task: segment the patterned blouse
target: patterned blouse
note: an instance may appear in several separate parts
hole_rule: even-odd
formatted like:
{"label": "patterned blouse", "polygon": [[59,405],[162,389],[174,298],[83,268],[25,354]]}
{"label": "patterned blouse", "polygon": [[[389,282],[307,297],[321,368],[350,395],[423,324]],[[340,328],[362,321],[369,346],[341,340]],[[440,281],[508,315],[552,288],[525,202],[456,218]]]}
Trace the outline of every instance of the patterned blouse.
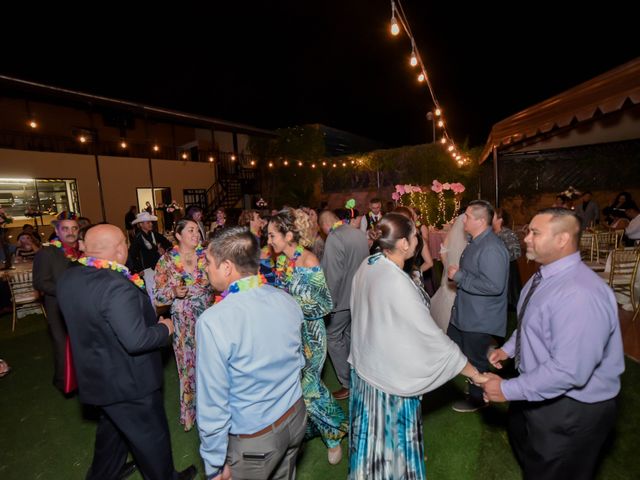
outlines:
{"label": "patterned blouse", "polygon": [[497,236],[502,240],[506,247],[509,253],[509,262],[513,261],[517,259],[521,256],[521,247],[519,239],[516,233],[509,229],[503,227],[498,233],[497,231]]}

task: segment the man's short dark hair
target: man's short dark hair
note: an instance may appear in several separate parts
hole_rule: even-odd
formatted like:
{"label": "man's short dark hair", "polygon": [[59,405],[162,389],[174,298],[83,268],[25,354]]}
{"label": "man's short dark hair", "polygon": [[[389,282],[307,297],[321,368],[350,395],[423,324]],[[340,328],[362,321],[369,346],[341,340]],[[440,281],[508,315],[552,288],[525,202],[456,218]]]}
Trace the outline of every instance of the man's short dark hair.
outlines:
{"label": "man's short dark hair", "polygon": [[378,197],[373,197],[375,198],[370,199],[369,204],[375,204],[377,203],[382,204],[382,200]]}
{"label": "man's short dark hair", "polygon": [[218,265],[227,260],[231,262],[235,265],[238,272],[244,275],[254,275],[258,273],[260,254],[260,250],[258,242],[255,236],[250,232],[249,228],[242,226],[238,226],[228,228],[218,229],[212,237],[208,246],[208,251]]}
{"label": "man's short dark hair", "polygon": [[482,200],[474,200],[468,203],[468,208],[472,208],[475,218],[485,218],[487,225],[491,225],[493,220],[494,214],[494,209],[492,205],[488,201]]}
{"label": "man's short dark hair", "polygon": [[550,207],[539,210],[535,215],[541,215],[546,214],[551,215],[551,222],[563,221],[571,217],[574,221],[573,228],[567,232],[572,235],[575,245],[579,245],[581,230],[581,217],[572,210],[562,207]]}

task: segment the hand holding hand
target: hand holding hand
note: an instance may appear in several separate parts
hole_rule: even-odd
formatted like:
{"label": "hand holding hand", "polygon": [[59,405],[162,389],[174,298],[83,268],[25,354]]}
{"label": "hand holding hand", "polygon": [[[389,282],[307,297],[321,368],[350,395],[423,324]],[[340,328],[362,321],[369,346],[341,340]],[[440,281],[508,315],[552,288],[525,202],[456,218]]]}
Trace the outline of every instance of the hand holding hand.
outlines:
{"label": "hand holding hand", "polygon": [[493,366],[497,369],[502,369],[502,362],[509,358],[508,354],[502,349],[498,348],[491,351],[488,356],[488,359],[492,366]]}
{"label": "hand holding hand", "polygon": [[492,373],[487,373],[483,375],[485,375],[488,377],[488,381],[482,385],[484,392],[483,396],[485,401],[496,402],[505,402],[507,401],[502,392],[501,388],[502,378]]}
{"label": "hand holding hand", "polygon": [[470,380],[474,385],[478,386],[481,386],[486,383],[489,379],[488,375],[483,373],[478,372],[471,377],[470,376]]}
{"label": "hand holding hand", "polygon": [[458,271],[459,270],[459,266],[457,265],[451,265],[448,267],[448,271],[447,278],[452,281],[455,279],[453,278]]}
{"label": "hand holding hand", "polygon": [[174,327],[173,322],[171,319],[167,319],[161,316],[159,317],[158,323],[165,325],[169,330],[169,335],[172,335],[174,332]]}

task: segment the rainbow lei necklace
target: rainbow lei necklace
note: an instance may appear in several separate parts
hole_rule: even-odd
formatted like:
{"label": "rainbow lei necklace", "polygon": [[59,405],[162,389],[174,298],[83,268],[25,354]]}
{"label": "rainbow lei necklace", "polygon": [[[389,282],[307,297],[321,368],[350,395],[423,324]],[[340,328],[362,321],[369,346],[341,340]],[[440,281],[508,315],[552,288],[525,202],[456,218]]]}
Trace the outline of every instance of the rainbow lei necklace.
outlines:
{"label": "rainbow lei necklace", "polygon": [[331,227],[330,229],[330,233],[334,231],[341,226],[344,225],[348,224],[349,223],[343,220],[339,220],[339,221],[334,223]]}
{"label": "rainbow lei necklace", "polygon": [[82,256],[82,252],[75,249],[69,247],[65,247],[59,239],[55,238],[49,242],[49,244],[58,248],[62,250],[65,255],[69,260],[74,261],[78,260]]}
{"label": "rainbow lei necklace", "polygon": [[179,250],[177,246],[170,250],[169,254],[175,266],[175,269],[186,286],[193,285],[196,281],[205,271],[205,263],[204,248],[200,244],[196,247],[195,251],[197,258],[197,263],[196,268],[193,273],[193,275],[187,272],[184,267]]}
{"label": "rainbow lei necklace", "polygon": [[138,274],[131,274],[127,267],[116,262],[100,259],[93,257],[82,257],[76,261],[79,263],[86,266],[101,269],[110,269],[119,272],[132,282],[138,287],[144,290],[145,286],[144,282]]}
{"label": "rainbow lei necklace", "polygon": [[293,258],[289,259],[284,253],[278,256],[275,269],[276,281],[276,285],[281,288],[287,286],[290,282],[293,274],[297,259],[300,257],[305,248],[301,245],[298,245],[295,250]]}
{"label": "rainbow lei necklace", "polygon": [[258,288],[266,284],[267,282],[266,278],[261,274],[257,275],[254,275],[240,279],[234,282],[216,298],[216,303],[225,299],[228,295],[246,291],[254,288]]}

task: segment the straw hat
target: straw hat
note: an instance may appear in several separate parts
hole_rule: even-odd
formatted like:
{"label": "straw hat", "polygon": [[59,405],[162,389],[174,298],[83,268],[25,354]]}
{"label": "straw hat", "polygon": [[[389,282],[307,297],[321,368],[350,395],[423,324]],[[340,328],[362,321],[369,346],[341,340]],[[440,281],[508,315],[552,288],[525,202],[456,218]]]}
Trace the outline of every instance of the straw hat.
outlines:
{"label": "straw hat", "polygon": [[137,213],[136,219],[131,222],[132,226],[133,225],[143,222],[152,221],[150,222],[156,221],[159,219],[157,217],[152,215],[146,211],[144,211],[138,214]]}

